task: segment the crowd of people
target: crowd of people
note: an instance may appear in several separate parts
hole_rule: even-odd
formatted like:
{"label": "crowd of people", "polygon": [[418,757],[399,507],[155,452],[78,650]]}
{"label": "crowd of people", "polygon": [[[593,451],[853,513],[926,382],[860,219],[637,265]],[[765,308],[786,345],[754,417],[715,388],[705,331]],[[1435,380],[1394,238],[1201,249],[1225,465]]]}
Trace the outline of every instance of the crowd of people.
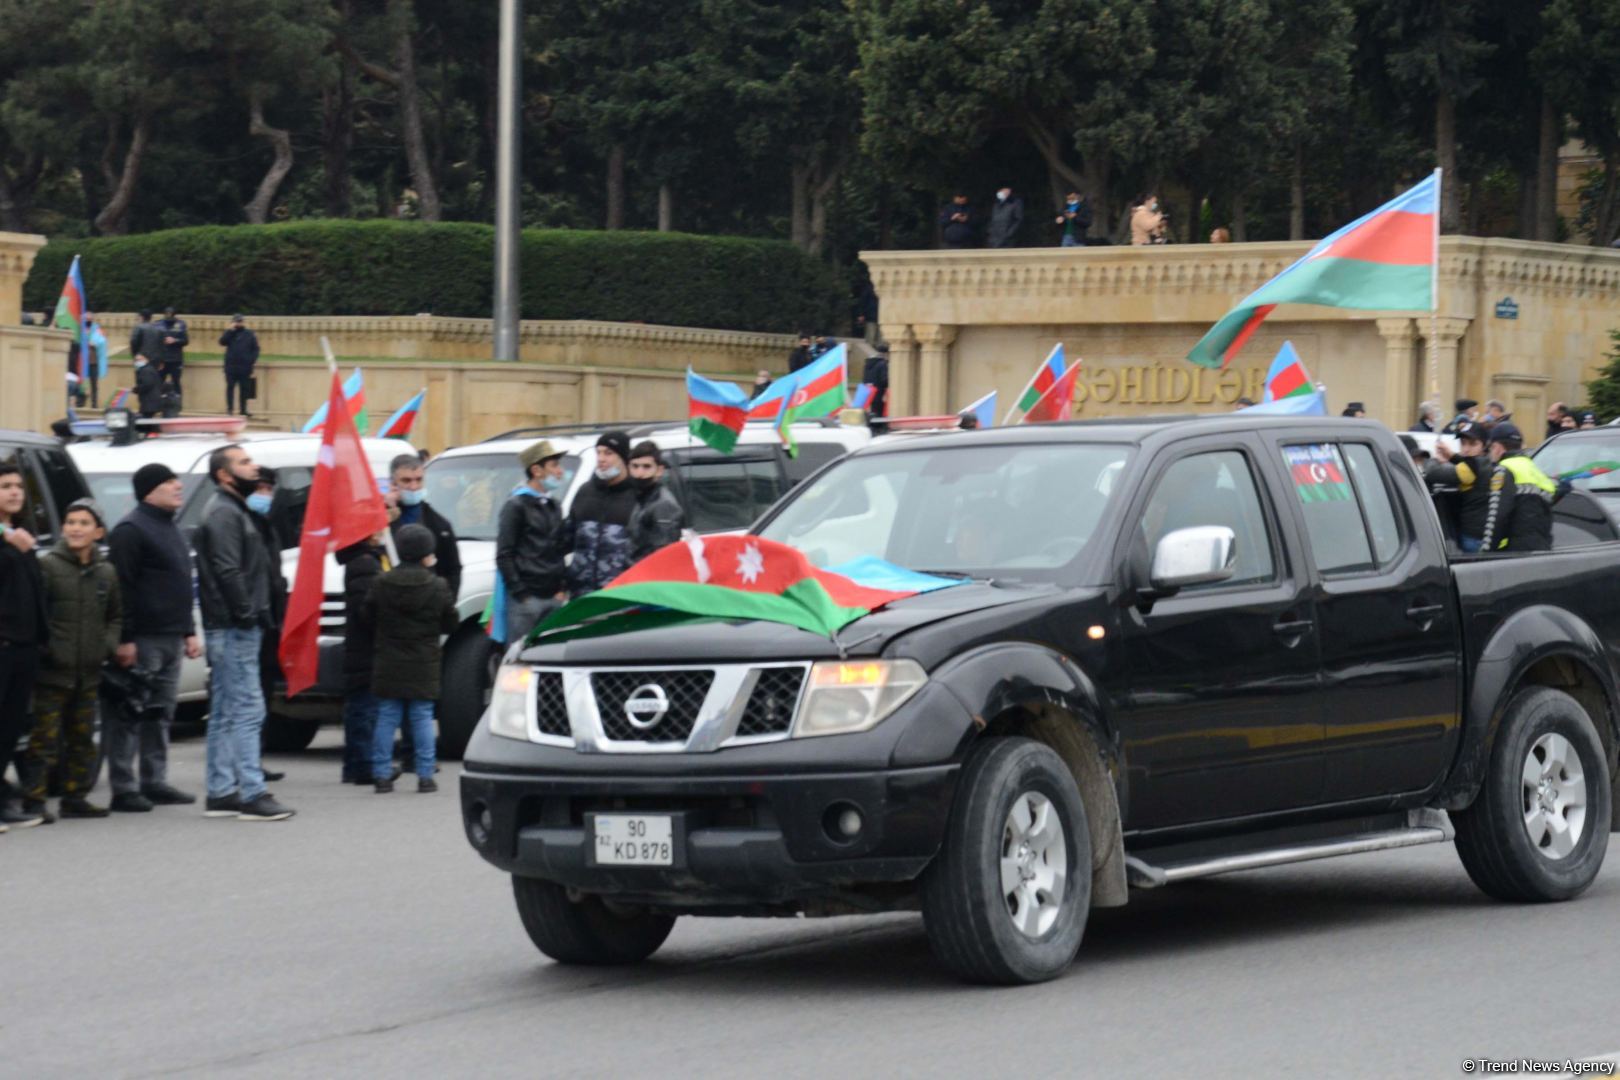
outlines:
{"label": "crowd of people", "polygon": [[[82,499],[67,507],[58,542],[43,554],[31,533],[15,524],[27,497],[19,466],[0,461],[0,832],[71,818],[97,818],[198,802],[168,780],[168,750],[182,660],[207,655],[210,680],[203,815],[257,822],[285,821],[296,813],[267,790],[282,775],[265,769],[260,749],[288,592],[270,512],[277,477],[237,444],[212,452],[207,473],[215,489],[190,545],[175,522],[186,496],[180,478],[163,464],[146,464],[131,477],[136,507],[110,528],[94,500]],[[422,458],[407,452],[390,463],[387,528],[336,554],[344,572],[344,752],[341,780],[389,794],[403,770],[394,764],[396,732],[404,728],[404,751],[423,794],[437,791],[434,725],[444,636],[456,628],[461,569],[453,527],[426,500]],[[519,455],[522,480],[501,510],[497,544],[498,590],[510,599],[495,638],[519,641],[566,599],[599,589],[644,555],[681,538],[685,512],[664,485],[665,463],[657,444],[610,430],[598,439],[594,472],[563,514],[564,453],[543,439]],[[90,802],[104,756],[112,794],[108,807]]]}
{"label": "crowd of people", "polygon": [[[974,206],[966,193],[958,191],[937,215],[941,245],[949,250],[978,247],[982,238],[984,246],[995,249],[1049,242],[1065,247],[1105,244],[1110,241],[1089,236],[1094,214],[1088,200],[1076,190],[1068,192],[1051,221],[1050,242],[1039,237],[1025,237],[1025,202],[1009,185],[997,189],[986,211]],[[1132,199],[1128,221],[1129,237],[1131,245],[1152,245],[1169,243],[1169,217],[1156,194],[1149,192]],[[1216,229],[1211,241],[1231,240],[1229,230]]]}
{"label": "crowd of people", "polygon": [[[163,318],[154,320],[151,309],[141,310],[130,335],[129,348],[135,375],[134,393],[140,418],[178,416],[183,407],[183,379],[186,349],[190,344],[189,327],[172,306],[166,309]],[[227,413],[235,412],[239,402],[242,417],[250,417],[249,402],[258,396],[254,372],[261,351],[255,332],[245,326],[245,316],[235,313],[217,343],[223,347]],[[69,372],[76,371],[76,352],[70,351]],[[87,326],[92,318],[86,313]]]}

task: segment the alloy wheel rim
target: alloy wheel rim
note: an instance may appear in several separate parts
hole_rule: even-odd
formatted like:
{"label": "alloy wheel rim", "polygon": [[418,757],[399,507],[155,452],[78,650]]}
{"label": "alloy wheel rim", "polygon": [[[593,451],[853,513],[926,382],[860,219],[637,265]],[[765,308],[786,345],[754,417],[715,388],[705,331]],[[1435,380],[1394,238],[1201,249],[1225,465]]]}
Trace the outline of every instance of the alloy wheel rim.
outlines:
{"label": "alloy wheel rim", "polygon": [[1558,733],[1547,733],[1537,739],[1528,752],[1522,770],[1522,806],[1524,827],[1533,847],[1546,858],[1557,861],[1566,858],[1575,850],[1585,832],[1587,809],[1586,781],[1580,757],[1570,740]]}
{"label": "alloy wheel rim", "polygon": [[1061,816],[1051,800],[1037,792],[1023,792],[1013,803],[1005,820],[1000,851],[1001,890],[1008,914],[1015,929],[1028,938],[1039,938],[1056,923],[1067,891],[1067,841]]}

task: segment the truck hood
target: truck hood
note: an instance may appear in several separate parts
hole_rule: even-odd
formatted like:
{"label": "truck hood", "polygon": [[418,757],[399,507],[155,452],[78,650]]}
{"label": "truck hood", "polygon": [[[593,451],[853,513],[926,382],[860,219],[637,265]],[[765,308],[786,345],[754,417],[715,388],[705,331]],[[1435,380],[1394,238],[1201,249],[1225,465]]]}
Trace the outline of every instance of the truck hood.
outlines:
{"label": "truck hood", "polygon": [[[622,666],[628,664],[694,664],[728,662],[807,660],[839,657],[838,647],[827,638],[788,625],[754,620],[703,619],[674,626],[550,644],[538,644],[521,654],[526,662],[578,666]],[[970,583],[921,594],[891,604],[842,628],[837,636],[849,656],[878,656],[892,641],[904,634],[944,620],[1050,595],[1056,590],[1050,586],[998,586]]]}

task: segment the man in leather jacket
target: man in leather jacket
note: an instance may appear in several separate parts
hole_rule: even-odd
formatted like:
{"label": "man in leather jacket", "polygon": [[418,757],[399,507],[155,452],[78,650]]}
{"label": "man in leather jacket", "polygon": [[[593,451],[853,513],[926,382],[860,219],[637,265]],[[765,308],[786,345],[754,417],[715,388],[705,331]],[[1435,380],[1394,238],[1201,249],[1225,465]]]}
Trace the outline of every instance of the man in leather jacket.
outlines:
{"label": "man in leather jacket", "polygon": [[521,640],[543,617],[566,599],[564,518],[559,501],[564,489],[563,453],[545,439],[526,448],[518,457],[525,471],[525,482],[517,487],[500,511],[496,549],[496,564],[505,596],[505,642]]}
{"label": "man in leather jacket", "polygon": [[630,519],[628,529],[632,546],[632,557],[638,561],[661,548],[679,540],[685,525],[685,514],[679,503],[663,482],[665,466],[658,446],[649,439],[639,443],[632,449],[629,464],[631,479],[637,493],[637,502]]}

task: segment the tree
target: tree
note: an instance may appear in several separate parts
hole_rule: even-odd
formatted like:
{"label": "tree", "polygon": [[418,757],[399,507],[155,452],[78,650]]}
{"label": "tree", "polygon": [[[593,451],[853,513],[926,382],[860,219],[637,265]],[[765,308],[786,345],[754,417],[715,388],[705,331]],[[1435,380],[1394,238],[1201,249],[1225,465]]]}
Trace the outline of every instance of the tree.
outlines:
{"label": "tree", "polygon": [[1590,407],[1598,414],[1599,423],[1608,423],[1611,419],[1620,417],[1620,329],[1609,332],[1613,344],[1596,379],[1586,383]]}
{"label": "tree", "polygon": [[442,212],[438,188],[425,134],[421,102],[422,95],[418,77],[416,43],[417,22],[414,0],[388,0],[378,28],[384,47],[392,56],[394,67],[367,59],[359,50],[348,26],[338,27],[335,44],[365,75],[393,89],[396,94],[399,130],[417,202],[419,216],[426,221],[441,221]]}
{"label": "tree", "polygon": [[1620,0],[1550,0],[1543,15],[1543,31],[1532,60],[1555,107],[1573,118],[1575,131],[1603,159],[1603,175],[1596,194],[1590,241],[1599,247],[1609,244],[1620,232]]}

